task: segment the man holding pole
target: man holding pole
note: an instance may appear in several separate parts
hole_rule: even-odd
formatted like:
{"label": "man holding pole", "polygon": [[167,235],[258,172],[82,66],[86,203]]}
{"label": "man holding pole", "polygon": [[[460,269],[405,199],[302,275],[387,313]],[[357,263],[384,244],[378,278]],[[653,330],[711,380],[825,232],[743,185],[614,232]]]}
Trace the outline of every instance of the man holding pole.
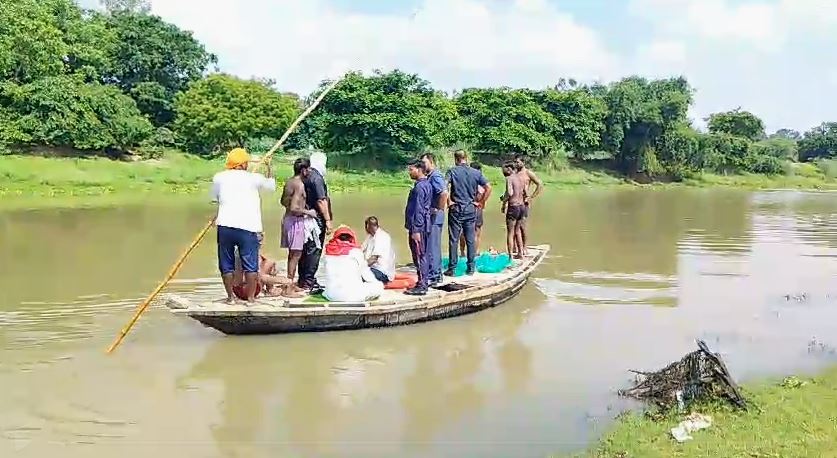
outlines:
{"label": "man holding pole", "polygon": [[218,173],[214,176],[211,194],[214,201],[218,202],[218,214],[216,219],[218,256],[219,268],[227,295],[226,301],[230,304],[235,302],[233,287],[237,248],[245,278],[245,290],[248,303],[254,302],[259,272],[259,234],[263,232],[260,195],[259,191],[275,191],[276,186],[269,160],[266,164],[267,176],[247,171],[251,156],[242,148],[235,148],[228,153],[226,161],[226,170]]}

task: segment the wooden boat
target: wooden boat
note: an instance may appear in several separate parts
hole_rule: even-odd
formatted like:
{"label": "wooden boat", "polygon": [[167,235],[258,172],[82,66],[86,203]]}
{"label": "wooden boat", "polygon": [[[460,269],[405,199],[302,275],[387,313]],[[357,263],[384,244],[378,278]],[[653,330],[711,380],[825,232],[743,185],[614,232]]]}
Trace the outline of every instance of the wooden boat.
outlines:
{"label": "wooden boat", "polygon": [[257,298],[256,304],[227,304],[214,293],[212,299],[198,293],[187,295],[169,294],[164,297],[165,303],[174,314],[185,315],[221,332],[230,335],[342,330],[402,325],[463,315],[501,304],[513,297],[523,288],[531,274],[543,260],[550,249],[549,244],[528,247],[528,254],[523,260],[517,260],[503,271],[495,274],[479,273],[472,276],[446,277],[445,284],[455,284],[464,289],[448,291],[431,288],[426,296],[407,296],[400,290],[386,290],[380,298],[372,301],[356,303],[336,302],[315,303],[305,299],[292,299],[277,297]]}

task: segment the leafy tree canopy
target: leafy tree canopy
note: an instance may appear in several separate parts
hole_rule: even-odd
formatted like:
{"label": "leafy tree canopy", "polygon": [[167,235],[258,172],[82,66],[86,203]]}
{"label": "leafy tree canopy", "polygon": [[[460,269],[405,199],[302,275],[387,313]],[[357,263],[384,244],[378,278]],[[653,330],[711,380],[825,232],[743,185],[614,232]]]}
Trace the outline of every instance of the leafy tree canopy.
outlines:
{"label": "leafy tree canopy", "polygon": [[710,133],[723,134],[727,134],[747,139],[751,141],[757,141],[765,138],[765,129],[763,121],[752,113],[739,109],[726,112],[711,114],[707,119]]}
{"label": "leafy tree canopy", "polygon": [[174,123],[175,131],[189,150],[209,155],[220,149],[225,149],[232,146],[243,146],[248,139],[262,137],[271,137],[278,138],[291,123],[298,113],[298,104],[294,99],[283,95],[259,81],[245,80],[223,74],[215,74],[190,85],[189,89],[177,96],[175,104],[176,119]]}

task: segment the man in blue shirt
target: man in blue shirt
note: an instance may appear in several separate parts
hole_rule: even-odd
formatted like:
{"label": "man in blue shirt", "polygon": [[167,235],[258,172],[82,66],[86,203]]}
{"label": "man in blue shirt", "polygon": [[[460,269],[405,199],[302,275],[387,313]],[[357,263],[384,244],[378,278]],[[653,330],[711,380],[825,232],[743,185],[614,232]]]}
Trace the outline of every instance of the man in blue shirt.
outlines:
{"label": "man in blue shirt", "polygon": [[418,296],[427,294],[429,282],[429,268],[427,242],[432,226],[431,212],[433,191],[430,183],[426,177],[426,170],[423,162],[419,160],[408,165],[409,177],[416,182],[409,195],[405,211],[405,227],[409,236],[409,245],[418,276],[418,280],[415,286],[405,291],[405,294]]}
{"label": "man in blue shirt", "polygon": [[[483,207],[491,193],[491,187],[481,172],[468,166],[465,151],[459,150],[454,153],[456,166],[447,172],[447,178],[450,188],[450,204],[448,221],[449,235],[449,267],[444,274],[452,277],[458,260],[458,248],[460,236],[464,235],[466,241],[467,263],[466,274],[471,275],[475,272],[474,260],[476,255],[475,229],[478,206]],[[479,196],[478,189],[482,185],[484,192]]]}
{"label": "man in blue shirt", "polygon": [[435,165],[435,157],[430,153],[426,153],[421,156],[421,160],[424,164],[425,168],[428,172],[427,179],[431,186],[433,191],[431,213],[432,223],[427,243],[429,270],[429,283],[432,285],[442,281],[442,253],[441,246],[442,232],[445,216],[445,209],[447,205],[448,195],[446,183],[444,178]]}

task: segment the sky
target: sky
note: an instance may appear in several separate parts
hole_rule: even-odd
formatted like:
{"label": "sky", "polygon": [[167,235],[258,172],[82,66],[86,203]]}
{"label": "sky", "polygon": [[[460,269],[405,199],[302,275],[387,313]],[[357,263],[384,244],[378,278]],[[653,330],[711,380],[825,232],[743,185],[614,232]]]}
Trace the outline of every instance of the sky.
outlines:
{"label": "sky", "polygon": [[[804,131],[824,121],[837,121],[837,35],[837,0],[151,0],[153,13],[191,32],[219,57],[220,70],[242,77],[274,78],[280,90],[307,94],[324,79],[335,78],[349,70],[401,69],[429,80],[436,88],[449,91],[478,86],[499,86],[541,88],[553,85],[561,78],[574,78],[581,82],[608,82],[636,74],[648,77],[686,76],[696,91],[690,117],[699,128],[708,114],[740,107],[761,116],[770,132],[783,127]],[[79,0],[84,7],[96,6],[97,0]]]}

